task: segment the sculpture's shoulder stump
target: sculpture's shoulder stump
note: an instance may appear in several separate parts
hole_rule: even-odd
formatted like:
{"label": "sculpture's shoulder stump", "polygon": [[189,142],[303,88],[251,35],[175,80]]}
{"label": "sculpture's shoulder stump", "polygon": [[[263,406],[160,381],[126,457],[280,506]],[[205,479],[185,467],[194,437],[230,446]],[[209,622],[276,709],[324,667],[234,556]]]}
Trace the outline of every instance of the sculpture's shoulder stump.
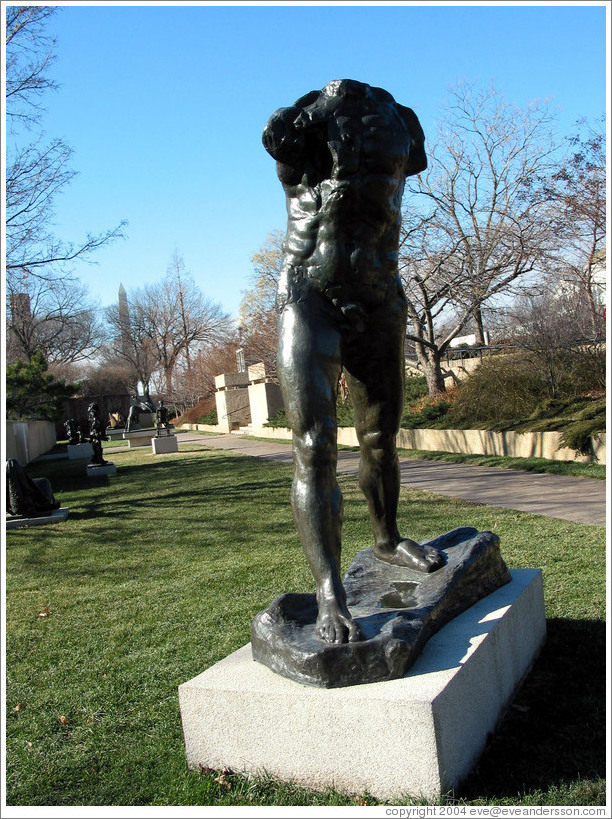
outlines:
{"label": "sculpture's shoulder stump", "polygon": [[43,516],[30,517],[17,516],[6,514],[6,530],[59,523],[66,520],[70,511],[66,506],[58,509],[53,510]]}
{"label": "sculpture's shoulder stump", "polygon": [[499,539],[495,534],[464,527],[427,542],[444,553],[446,565],[437,571],[427,574],[379,561],[371,548],[358,553],[343,581],[352,616],[358,621],[365,639],[357,642],[341,644],[325,643],[314,634],[317,611],[315,596],[307,594],[285,594],[275,600],[270,607],[255,617],[252,627],[253,658],[282,675],[301,683],[332,688],[401,678],[414,662],[427,640],[445,624],[479,600],[509,582],[510,574],[500,554]]}

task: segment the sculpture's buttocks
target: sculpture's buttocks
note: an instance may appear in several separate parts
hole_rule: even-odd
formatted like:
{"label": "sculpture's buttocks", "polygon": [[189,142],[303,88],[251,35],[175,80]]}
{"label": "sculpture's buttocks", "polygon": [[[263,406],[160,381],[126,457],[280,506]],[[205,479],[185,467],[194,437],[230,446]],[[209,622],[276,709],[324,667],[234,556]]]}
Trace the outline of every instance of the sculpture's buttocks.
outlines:
{"label": "sculpture's buttocks", "polygon": [[264,146],[277,161],[277,169],[287,197],[288,227],[285,242],[285,264],[279,290],[280,295],[304,281],[337,303],[356,302],[368,306],[388,299],[389,292],[397,293],[397,257],[402,198],[406,176],[423,170],[426,165],[422,131],[414,112],[396,103],[387,92],[351,80],[333,81],[320,92],[312,92],[291,107],[278,110],[270,119],[263,135]]}

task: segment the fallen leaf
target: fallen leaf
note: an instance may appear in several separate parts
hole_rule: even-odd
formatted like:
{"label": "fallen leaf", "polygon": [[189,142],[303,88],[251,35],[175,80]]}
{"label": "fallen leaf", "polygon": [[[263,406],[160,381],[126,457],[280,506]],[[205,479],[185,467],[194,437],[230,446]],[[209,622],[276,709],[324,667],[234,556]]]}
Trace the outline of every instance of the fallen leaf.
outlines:
{"label": "fallen leaf", "polygon": [[224,768],[218,776],[213,780],[221,786],[227,789],[231,789],[231,784],[227,780],[227,776],[233,772],[228,768]]}
{"label": "fallen leaf", "polygon": [[60,724],[61,723],[65,725],[68,723],[68,719],[63,715],[59,717]]}
{"label": "fallen leaf", "polygon": [[14,711],[17,712],[18,712],[26,708],[26,707],[25,703],[19,703],[14,707]]}
{"label": "fallen leaf", "polygon": [[33,743],[28,741],[27,744],[27,746],[28,750],[32,749],[33,745]]}
{"label": "fallen leaf", "polygon": [[43,607],[42,611],[39,612],[37,616],[40,619],[48,617],[52,615],[52,611],[48,605],[47,605]]}

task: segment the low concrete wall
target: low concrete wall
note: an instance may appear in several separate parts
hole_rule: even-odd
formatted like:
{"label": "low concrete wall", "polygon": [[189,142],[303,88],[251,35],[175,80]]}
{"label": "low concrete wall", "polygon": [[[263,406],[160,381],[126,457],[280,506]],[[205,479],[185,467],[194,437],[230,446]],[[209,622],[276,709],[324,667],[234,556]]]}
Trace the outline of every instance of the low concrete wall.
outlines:
{"label": "low concrete wall", "polygon": [[[525,433],[507,432],[493,432],[485,430],[400,429],[396,443],[399,448],[472,454],[493,455],[512,457],[538,457],[553,460],[588,462],[594,460],[589,456],[581,455],[572,449],[563,447],[561,443],[562,432],[529,432]],[[593,449],[596,461],[601,464],[606,464],[606,434],[600,434],[592,438]]]}
{"label": "low concrete wall", "polygon": [[[479,430],[400,429],[397,438],[398,448],[470,454],[495,455],[511,457],[539,457],[552,460],[574,461],[588,463],[593,458],[578,454],[572,449],[561,447],[562,432],[527,433],[507,432],[503,433]],[[250,430],[250,434],[262,438],[271,438],[291,440],[291,431],[284,428],[259,427]],[[593,449],[596,461],[600,464],[606,464],[606,435],[602,433],[592,438]],[[338,431],[338,443],[347,446],[358,446],[355,428],[341,427]],[[183,428],[220,433],[224,431],[220,427],[198,424],[184,424]]]}
{"label": "low concrete wall", "polygon": [[55,424],[47,421],[6,421],[6,459],[14,458],[18,460],[21,466],[25,466],[40,455],[45,453],[52,449],[56,442]]}

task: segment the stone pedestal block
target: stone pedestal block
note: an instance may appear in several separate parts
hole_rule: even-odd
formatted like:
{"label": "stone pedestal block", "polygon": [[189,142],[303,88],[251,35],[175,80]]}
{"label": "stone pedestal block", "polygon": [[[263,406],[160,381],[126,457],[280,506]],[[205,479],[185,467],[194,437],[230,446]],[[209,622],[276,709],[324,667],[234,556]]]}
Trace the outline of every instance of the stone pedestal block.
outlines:
{"label": "stone pedestal block", "polygon": [[162,436],[157,436],[152,438],[152,448],[153,454],[164,454],[178,452],[178,441],[175,435],[164,435]]}
{"label": "stone pedestal block", "polygon": [[217,390],[215,397],[217,414],[220,431],[228,432],[236,425],[248,425],[251,421],[251,417],[249,401],[248,387],[236,387],[234,388]]}
{"label": "stone pedestal block", "polygon": [[128,448],[133,448],[141,446],[147,446],[152,439],[156,434],[156,430],[153,429],[149,430],[142,430],[130,432],[124,432],[122,438],[128,441]]}
{"label": "stone pedestal block", "polygon": [[67,448],[68,457],[70,460],[89,459],[93,457],[93,448],[90,442],[84,442],[79,444],[68,445]]}
{"label": "stone pedestal block", "polygon": [[244,372],[226,373],[215,376],[215,386],[217,390],[239,387],[247,387],[250,379],[248,371],[242,371]]}
{"label": "stone pedestal block", "polygon": [[454,788],[467,776],[485,747],[487,736],[495,727],[542,646],[546,632],[541,571],[526,569],[511,571],[512,580],[462,613],[432,636],[406,676],[395,680],[328,689],[303,685],[280,675],[252,659],[250,643],[178,688],[188,766],[196,768],[200,765],[257,774],[265,774],[314,789],[332,788],[352,793],[370,792],[374,797],[393,802],[405,795],[434,799]]}
{"label": "stone pedestal block", "polygon": [[35,517],[25,517],[9,515],[6,516],[6,530],[51,524],[61,522],[67,519],[69,512],[69,508],[63,507],[58,509],[50,511],[47,515]]}
{"label": "stone pedestal block", "polygon": [[105,465],[87,464],[87,477],[94,478],[99,478],[111,475],[116,475],[116,467],[114,463],[108,462]]}
{"label": "stone pedestal block", "polygon": [[249,384],[248,393],[251,415],[251,422],[254,427],[262,426],[281,409],[283,408],[283,401],[280,387],[276,383],[263,383]]}

